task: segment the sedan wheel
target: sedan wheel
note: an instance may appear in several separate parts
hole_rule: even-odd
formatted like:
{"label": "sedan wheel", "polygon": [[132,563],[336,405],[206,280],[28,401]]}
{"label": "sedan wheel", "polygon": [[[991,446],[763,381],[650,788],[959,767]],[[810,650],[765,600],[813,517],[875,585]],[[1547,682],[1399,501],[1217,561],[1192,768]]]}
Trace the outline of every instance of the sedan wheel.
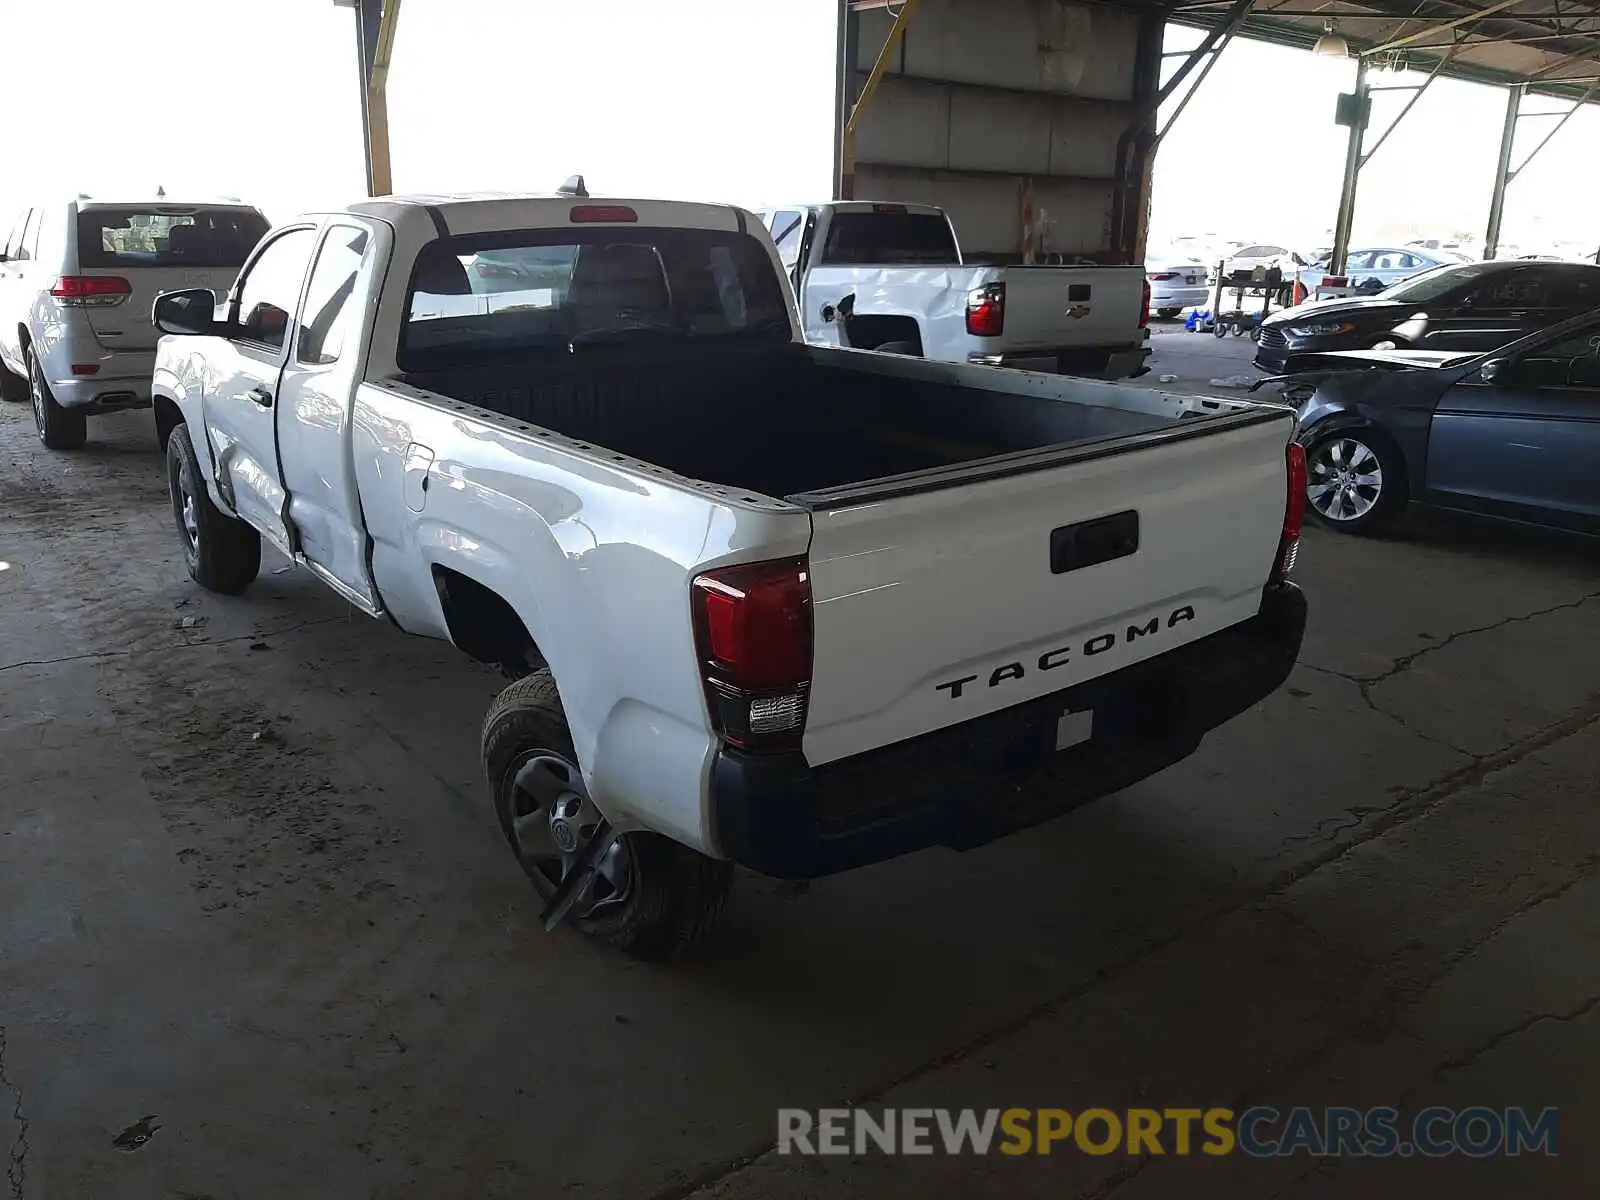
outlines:
{"label": "sedan wheel", "polygon": [[1327,525],[1346,532],[1361,532],[1390,516],[1404,502],[1406,488],[1397,458],[1385,443],[1363,431],[1335,433],[1313,443],[1307,455],[1307,499],[1314,513]]}

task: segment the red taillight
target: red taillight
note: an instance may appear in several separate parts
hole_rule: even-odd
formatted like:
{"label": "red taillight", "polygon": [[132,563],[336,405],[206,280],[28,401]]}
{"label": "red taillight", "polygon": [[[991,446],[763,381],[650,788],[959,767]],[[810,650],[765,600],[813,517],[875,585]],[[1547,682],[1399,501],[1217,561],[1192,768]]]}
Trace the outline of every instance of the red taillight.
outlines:
{"label": "red taillight", "polygon": [[1286,581],[1293,569],[1297,557],[1298,543],[1303,527],[1308,479],[1304,446],[1294,441],[1286,448],[1286,459],[1288,491],[1278,551],[1271,578],[1272,584],[1280,584]]}
{"label": "red taillight", "polygon": [[132,293],[131,285],[126,279],[114,276],[64,276],[57,279],[51,289],[51,295],[63,304],[72,307],[109,307],[123,303]]}
{"label": "red taillight", "polygon": [[998,336],[1003,333],[1005,309],[1005,283],[992,283],[968,292],[966,307],[966,328],[969,335],[978,336]]}
{"label": "red taillight", "polygon": [[1349,280],[1347,276],[1325,276],[1321,282],[1321,286],[1332,288],[1342,288],[1348,286]]}
{"label": "red taillight", "polygon": [[1150,320],[1150,310],[1152,293],[1149,280],[1147,278],[1143,283],[1143,289],[1139,327],[1143,328],[1148,327]]}
{"label": "red taillight", "polygon": [[1178,275],[1174,272],[1159,272],[1148,275],[1149,281],[1171,281],[1177,279]]}
{"label": "red taillight", "polygon": [[797,749],[804,729],[812,663],[811,595],[807,560],[799,558],[746,564],[709,571],[694,577],[691,598],[696,640],[711,719],[718,734],[729,743],[747,750],[776,751]]}
{"label": "red taillight", "polygon": [[638,221],[637,213],[632,207],[621,205],[576,205],[569,210],[569,222],[574,223],[634,223]]}
{"label": "red taillight", "polygon": [[75,376],[92,376],[97,374],[100,369],[100,365],[91,363],[87,364],[81,363],[71,364],[71,373]]}

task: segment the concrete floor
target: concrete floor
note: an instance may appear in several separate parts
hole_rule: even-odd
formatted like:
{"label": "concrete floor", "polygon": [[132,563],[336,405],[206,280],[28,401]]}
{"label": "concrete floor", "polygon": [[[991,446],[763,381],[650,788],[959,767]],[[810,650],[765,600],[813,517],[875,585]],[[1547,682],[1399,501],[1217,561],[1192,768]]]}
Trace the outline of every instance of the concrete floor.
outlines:
{"label": "concrete floor", "polygon": [[[453,652],[350,613],[310,578],[270,561],[246,598],[205,595],[184,577],[147,417],[98,421],[84,452],[49,455],[34,440],[26,408],[0,410],[0,1136],[13,1198],[706,1197],[1240,1196],[1595,1195],[1600,1024],[1600,558],[1591,550],[1429,520],[1381,542],[1310,533],[1298,569],[1314,608],[1303,661],[1289,685],[1172,770],[1042,828],[963,856],[939,850],[799,888],[743,876],[721,938],[697,961],[653,969],[536,923],[537,903],[492,824],[477,767],[479,721],[498,680]],[[1561,1105],[1559,1156],[1479,1161],[1094,1157],[820,1160],[773,1156],[776,1108],[849,1104],[1021,1106]]]}

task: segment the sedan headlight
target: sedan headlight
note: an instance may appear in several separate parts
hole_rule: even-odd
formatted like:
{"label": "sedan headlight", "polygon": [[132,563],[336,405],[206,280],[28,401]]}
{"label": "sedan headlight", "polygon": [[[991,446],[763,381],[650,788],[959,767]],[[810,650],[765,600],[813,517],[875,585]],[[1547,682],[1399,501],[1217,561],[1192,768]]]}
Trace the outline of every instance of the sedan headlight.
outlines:
{"label": "sedan headlight", "polygon": [[1319,323],[1291,326],[1289,332],[1293,335],[1299,337],[1313,337],[1334,336],[1354,331],[1355,325],[1348,323]]}

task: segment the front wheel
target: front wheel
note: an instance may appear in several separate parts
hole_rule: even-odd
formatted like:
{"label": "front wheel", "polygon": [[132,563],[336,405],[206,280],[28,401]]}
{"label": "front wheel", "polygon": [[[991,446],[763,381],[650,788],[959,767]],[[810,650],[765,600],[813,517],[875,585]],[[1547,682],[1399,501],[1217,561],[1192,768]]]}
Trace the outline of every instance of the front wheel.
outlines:
{"label": "front wheel", "polygon": [[170,433],[167,446],[167,470],[171,503],[188,570],[192,578],[205,589],[222,594],[236,594],[243,591],[257,576],[260,563],[260,537],[248,524],[223,512],[211,501],[185,424],[179,424]]}
{"label": "front wheel", "polygon": [[[483,766],[492,791],[497,820],[515,856],[543,900],[549,900],[597,831],[602,815],[590,797],[552,675],[542,669],[509,685],[499,695],[486,716],[482,737]],[[677,957],[709,933],[721,915],[731,883],[732,865],[702,855],[657,833],[631,832],[622,836],[600,862],[592,885],[575,901],[569,919],[584,932],[636,957],[656,961]]]}
{"label": "front wheel", "polygon": [[86,417],[81,409],[66,409],[56,402],[36,355],[30,345],[25,352],[28,374],[28,384],[37,433],[42,444],[49,449],[79,449],[85,444],[87,433]]}
{"label": "front wheel", "polygon": [[1307,451],[1307,499],[1311,512],[1322,524],[1342,532],[1356,534],[1370,532],[1394,519],[1405,507],[1408,492],[1403,460],[1391,442],[1369,429],[1340,430],[1312,439]]}

